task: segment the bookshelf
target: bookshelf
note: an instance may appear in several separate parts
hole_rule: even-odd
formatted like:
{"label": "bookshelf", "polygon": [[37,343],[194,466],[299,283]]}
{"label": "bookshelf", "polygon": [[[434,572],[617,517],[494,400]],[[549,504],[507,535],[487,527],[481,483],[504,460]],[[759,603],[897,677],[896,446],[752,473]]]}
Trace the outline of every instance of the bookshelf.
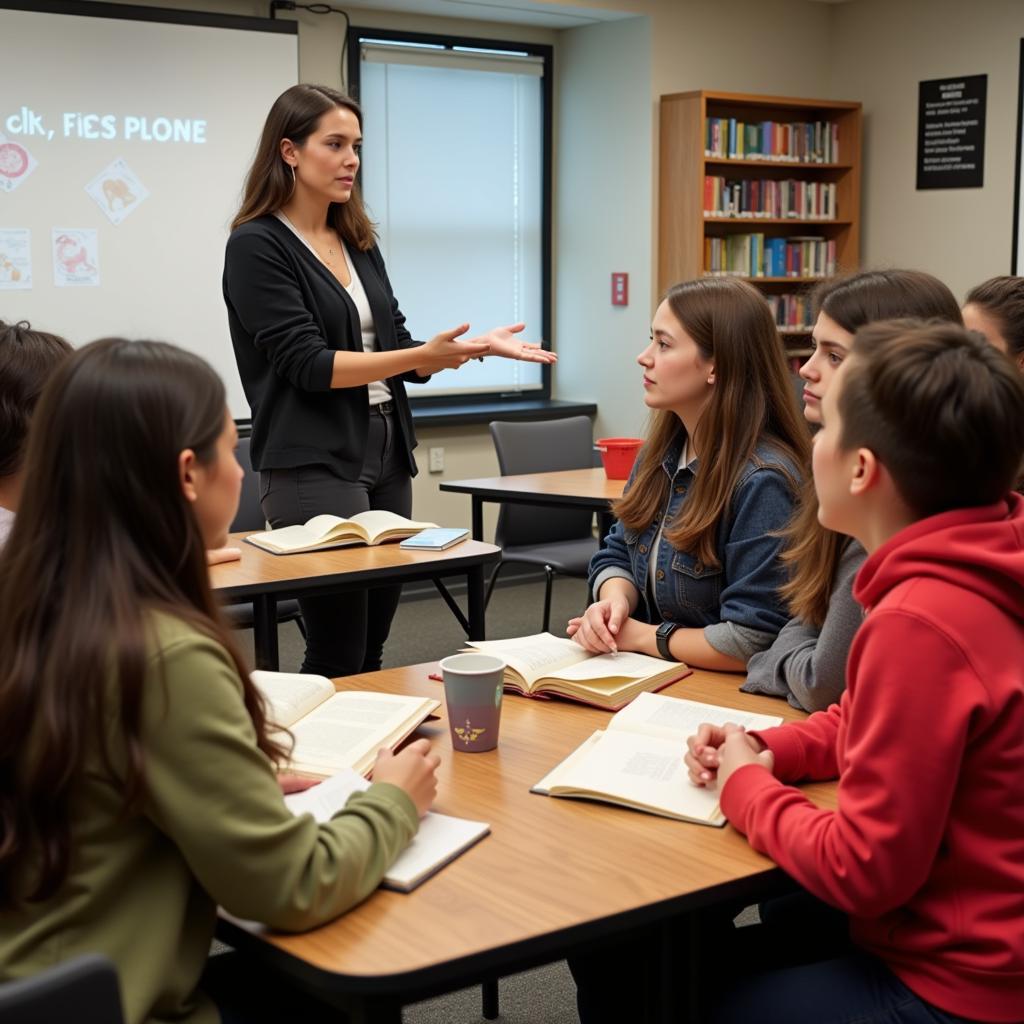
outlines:
{"label": "bookshelf", "polygon": [[[716,265],[750,267],[750,273],[737,272],[771,297],[804,296],[830,269],[828,255],[832,254],[836,272],[856,270],[859,260],[862,104],[858,103],[711,91],[694,91],[660,97],[660,159],[658,289],[662,294],[671,284],[705,274],[709,247]],[[795,356],[807,349],[809,328],[791,325],[779,328],[789,351]],[[767,127],[768,122],[780,125],[825,123],[836,126],[830,132]],[[729,119],[752,127],[730,139]],[[786,146],[791,154],[803,156],[810,145],[819,160],[783,157]],[[715,139],[707,138],[707,118],[719,119]],[[705,151],[712,140],[719,143],[715,156]],[[796,271],[802,245],[803,265],[811,270]],[[777,239],[773,254],[766,253],[771,238]],[[753,151],[767,150],[764,156],[750,158]],[[720,181],[707,186],[707,177]]]}

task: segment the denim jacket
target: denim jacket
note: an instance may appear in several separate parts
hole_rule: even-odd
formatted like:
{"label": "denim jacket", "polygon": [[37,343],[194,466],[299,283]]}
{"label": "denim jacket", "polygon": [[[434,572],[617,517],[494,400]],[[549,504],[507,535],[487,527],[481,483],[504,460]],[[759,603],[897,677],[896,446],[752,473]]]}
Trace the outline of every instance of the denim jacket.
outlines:
{"label": "denim jacket", "polygon": [[607,579],[619,577],[631,580],[641,594],[635,616],[648,622],[675,621],[687,627],[704,627],[707,642],[723,653],[744,659],[768,646],[788,620],[788,611],[778,592],[786,578],[779,557],[782,541],[778,534],[792,516],[796,495],[783,470],[798,479],[801,473],[771,447],[760,445],[739,475],[734,494],[719,523],[716,548],[720,564],[718,568],[705,567],[692,553],[675,549],[663,534],[659,545],[654,587],[655,608],[648,605],[650,555],[660,525],[668,525],[678,517],[699,469],[699,458],[681,467],[682,436],[668,450],[661,466],[670,480],[668,505],[661,519],[640,530],[627,529],[617,521],[590,565],[589,582],[595,596]]}

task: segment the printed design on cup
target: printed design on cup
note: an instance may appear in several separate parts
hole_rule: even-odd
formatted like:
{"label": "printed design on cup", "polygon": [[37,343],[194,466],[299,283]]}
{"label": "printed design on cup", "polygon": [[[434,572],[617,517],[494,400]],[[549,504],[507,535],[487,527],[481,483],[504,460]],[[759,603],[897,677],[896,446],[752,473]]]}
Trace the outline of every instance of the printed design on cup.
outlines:
{"label": "printed design on cup", "polygon": [[469,717],[467,716],[464,727],[453,726],[453,731],[467,746],[476,741],[486,732],[486,728],[474,728]]}

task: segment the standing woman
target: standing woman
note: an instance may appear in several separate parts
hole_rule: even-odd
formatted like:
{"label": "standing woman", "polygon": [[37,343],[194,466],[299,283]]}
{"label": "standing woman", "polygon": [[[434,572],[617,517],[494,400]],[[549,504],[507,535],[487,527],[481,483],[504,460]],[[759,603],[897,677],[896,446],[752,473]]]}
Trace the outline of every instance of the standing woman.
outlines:
{"label": "standing woman", "polygon": [[[357,105],[343,94],[323,86],[300,84],[285,91],[275,102],[268,115],[226,249],[224,292],[235,356],[252,415],[251,457],[259,473],[263,512],[273,528],[302,523],[320,513],[348,516],[373,508],[411,515],[415,439],[405,385],[487,353],[538,362],[554,362],[554,355],[514,338],[524,324],[499,328],[471,341],[456,340],[469,329],[467,323],[439,334],[425,344],[412,340],[391,288],[376,237],[355,183],[362,137],[362,115]],[[301,600],[308,644],[302,670],[334,676],[378,669],[401,587],[390,587],[357,594]]]}

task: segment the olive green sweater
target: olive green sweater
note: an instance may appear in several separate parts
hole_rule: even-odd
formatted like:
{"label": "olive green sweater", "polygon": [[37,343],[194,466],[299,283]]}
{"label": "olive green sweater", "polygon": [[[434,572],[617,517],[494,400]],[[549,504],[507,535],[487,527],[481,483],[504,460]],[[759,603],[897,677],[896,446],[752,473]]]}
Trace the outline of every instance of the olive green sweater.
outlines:
{"label": "olive green sweater", "polygon": [[310,816],[294,817],[285,805],[271,763],[258,749],[235,667],[223,649],[179,620],[161,616],[155,619],[155,649],[145,686],[142,732],[147,792],[139,813],[121,816],[125,744],[111,723],[112,771],[104,767],[97,747],[90,751],[72,803],[73,859],[69,877],[52,899],[0,913],[0,979],[19,978],[86,951],[104,952],[117,964],[128,1023],[179,1021],[214,1024],[220,1017],[209,999],[196,989],[210,948],[218,903],[235,915],[286,930],[305,930],[335,917],[369,895],[419,826],[411,798],[395,786],[380,783],[352,796],[344,810],[327,823],[318,825]]}

